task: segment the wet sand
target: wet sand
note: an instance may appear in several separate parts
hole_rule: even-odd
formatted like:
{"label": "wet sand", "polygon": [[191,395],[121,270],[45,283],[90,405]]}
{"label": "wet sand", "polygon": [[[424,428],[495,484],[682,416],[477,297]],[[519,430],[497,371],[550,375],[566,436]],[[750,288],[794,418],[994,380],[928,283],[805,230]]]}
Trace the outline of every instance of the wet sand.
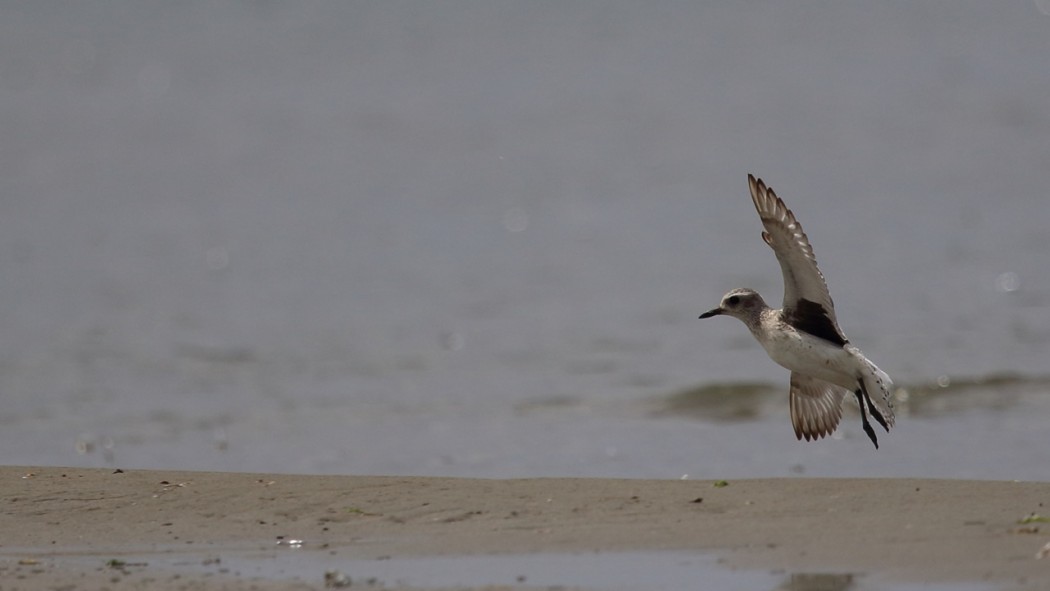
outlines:
{"label": "wet sand", "polygon": [[[1037,589],[1050,587],[1050,558],[1036,559],[1037,552],[1050,541],[1050,524],[1027,516],[1050,515],[1050,483],[905,479],[763,479],[716,482],[552,478],[509,480],[356,476],[327,476],[16,467],[1,467],[0,472],[0,582],[1,589],[323,589],[324,571],[303,579],[262,576],[221,568],[222,553],[303,543],[299,552],[324,552],[350,560],[430,556],[633,551],[697,551],[719,557],[726,567],[783,572],[839,572],[903,582],[987,582],[995,588]],[[147,556],[174,552],[215,556],[213,569],[198,560],[183,567]],[[380,582],[370,588],[395,589]]]}

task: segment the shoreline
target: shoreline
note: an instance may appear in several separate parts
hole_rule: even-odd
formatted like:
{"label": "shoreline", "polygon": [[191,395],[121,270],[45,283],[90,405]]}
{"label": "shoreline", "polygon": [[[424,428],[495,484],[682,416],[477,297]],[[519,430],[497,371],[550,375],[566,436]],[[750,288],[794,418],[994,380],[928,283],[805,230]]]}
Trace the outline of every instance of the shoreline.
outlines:
{"label": "shoreline", "polygon": [[323,588],[323,582],[205,574],[189,568],[162,573],[149,569],[107,569],[100,566],[133,548],[184,548],[213,553],[302,539],[304,549],[321,549],[349,560],[408,557],[554,553],[696,551],[716,556],[728,567],[786,572],[845,572],[907,582],[982,582],[1001,588],[1040,588],[1050,584],[1050,561],[1035,556],[1050,539],[1050,523],[1019,523],[1031,514],[1050,515],[1050,483],[972,480],[787,478],[735,480],[722,487],[709,480],[631,480],[552,478],[497,480],[423,477],[331,476],[0,466],[0,530],[6,532],[0,550],[0,577],[15,574],[24,589],[83,585],[89,589],[97,579],[112,589]]}

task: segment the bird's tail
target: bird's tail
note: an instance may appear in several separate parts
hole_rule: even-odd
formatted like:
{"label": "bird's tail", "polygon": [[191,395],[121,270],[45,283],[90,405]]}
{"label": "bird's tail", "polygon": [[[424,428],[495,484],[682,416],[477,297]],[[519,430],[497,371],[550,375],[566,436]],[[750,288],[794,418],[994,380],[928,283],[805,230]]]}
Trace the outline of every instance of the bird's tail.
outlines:
{"label": "bird's tail", "polygon": [[864,388],[867,394],[867,398],[873,408],[868,409],[876,419],[881,415],[883,421],[877,421],[888,430],[894,425],[893,396],[894,386],[890,377],[869,360],[865,359],[868,371],[863,371],[861,377]]}

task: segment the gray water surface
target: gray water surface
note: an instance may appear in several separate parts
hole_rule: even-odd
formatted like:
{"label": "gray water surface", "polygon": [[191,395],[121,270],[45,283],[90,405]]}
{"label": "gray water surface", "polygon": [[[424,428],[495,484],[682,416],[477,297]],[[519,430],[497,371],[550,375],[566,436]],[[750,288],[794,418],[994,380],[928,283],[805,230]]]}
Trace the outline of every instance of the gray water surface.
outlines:
{"label": "gray water surface", "polygon": [[864,591],[876,589],[888,591],[991,591],[995,586],[978,582],[918,583],[890,581],[876,575],[831,570],[790,572],[731,568],[712,555],[681,551],[649,552],[590,552],[550,554],[413,557],[387,556],[368,559],[342,557],[339,549],[310,549],[310,543],[294,539],[290,545],[253,549],[222,547],[190,550],[185,546],[126,552],[116,549],[105,554],[85,553],[61,549],[34,559],[47,564],[87,566],[96,565],[110,569],[117,581],[130,575],[162,580],[178,572],[180,577],[192,574],[243,581],[283,581],[334,588],[371,588],[408,587],[414,589],[448,588],[555,589],[683,591],[697,589],[811,591]]}
{"label": "gray water surface", "polygon": [[[1050,69],[1050,17],[1033,2],[976,2],[829,5],[584,2],[550,5],[517,2],[381,3],[32,3],[0,8],[0,457],[2,463],[335,473],[698,477],[878,475],[1050,479],[1044,456],[1050,352]],[[877,453],[849,415],[835,440],[797,444],[787,418],[786,375],[731,319],[696,320],[731,287],[750,286],[779,301],[782,279],[746,193],[746,173],[763,176],[798,214],[815,248],[847,336],[910,392],[941,381],[942,396],[911,397]],[[781,389],[735,415],[660,411],[682,391],[725,384],[730,398],[755,382]]]}

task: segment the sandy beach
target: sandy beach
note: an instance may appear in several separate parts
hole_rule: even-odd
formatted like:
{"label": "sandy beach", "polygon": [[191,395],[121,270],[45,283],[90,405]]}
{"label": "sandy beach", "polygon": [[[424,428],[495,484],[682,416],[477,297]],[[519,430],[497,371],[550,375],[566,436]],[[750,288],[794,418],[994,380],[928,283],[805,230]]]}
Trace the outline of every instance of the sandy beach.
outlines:
{"label": "sandy beach", "polygon": [[[993,588],[1034,589],[1050,586],[1050,559],[1037,559],[1038,552],[1050,539],[1050,528],[1039,516],[1050,513],[1050,483],[900,479],[761,479],[724,482],[584,479],[536,479],[502,480],[363,476],[326,476],[17,467],[0,468],[3,510],[0,514],[0,589],[300,589],[325,587],[324,574],[285,577],[223,569],[223,554],[294,546],[300,553],[323,552],[349,561],[419,557],[647,551],[695,551],[715,556],[726,569],[842,573],[908,583],[985,582]],[[370,581],[372,588],[399,588],[396,582]],[[182,564],[164,557],[181,553],[191,557]],[[531,589],[526,581],[505,588]]]}

